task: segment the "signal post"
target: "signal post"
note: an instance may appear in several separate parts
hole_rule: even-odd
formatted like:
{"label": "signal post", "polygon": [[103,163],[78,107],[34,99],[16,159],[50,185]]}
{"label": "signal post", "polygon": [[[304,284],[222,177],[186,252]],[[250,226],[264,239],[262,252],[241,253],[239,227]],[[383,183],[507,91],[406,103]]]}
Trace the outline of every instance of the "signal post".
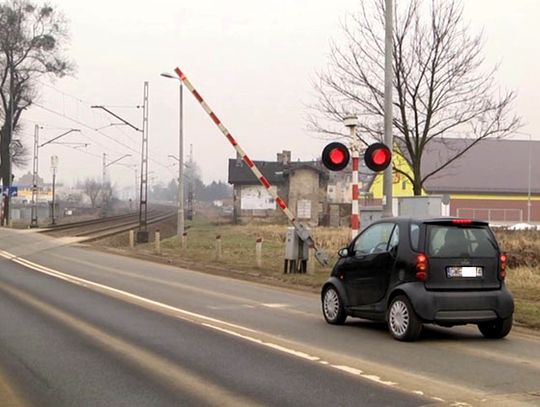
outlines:
{"label": "signal post", "polygon": [[350,131],[351,140],[350,147],[352,159],[352,168],[351,189],[352,193],[351,210],[351,239],[355,238],[359,231],[360,225],[359,202],[358,203],[359,195],[359,145],[356,133],[356,128],[358,124],[358,120],[357,116],[352,116],[344,118],[344,124]]}
{"label": "signal post", "polygon": [[[358,174],[360,149],[359,144],[359,139],[356,134],[356,128],[358,124],[358,120],[356,116],[351,116],[344,119],[345,126],[349,128],[352,141],[350,144],[349,150],[344,144],[337,142],[333,142],[324,147],[322,154],[322,162],[325,167],[332,171],[340,171],[346,168],[351,157],[352,157],[352,175],[351,188],[352,192],[351,213],[351,236],[353,240],[356,237],[360,229],[359,206],[359,178]],[[368,168],[375,172],[379,172],[384,170],[391,164],[392,158],[391,150],[383,143],[378,142],[369,145],[364,154],[364,160]]]}

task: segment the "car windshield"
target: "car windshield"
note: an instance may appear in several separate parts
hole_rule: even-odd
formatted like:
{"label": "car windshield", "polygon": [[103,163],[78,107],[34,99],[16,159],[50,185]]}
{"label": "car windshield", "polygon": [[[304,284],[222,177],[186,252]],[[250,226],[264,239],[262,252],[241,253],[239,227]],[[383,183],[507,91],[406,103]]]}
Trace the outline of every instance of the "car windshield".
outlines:
{"label": "car windshield", "polygon": [[459,227],[452,225],[428,225],[428,231],[427,252],[429,256],[436,257],[488,257],[497,256],[497,249],[495,244],[488,229],[484,227]]}

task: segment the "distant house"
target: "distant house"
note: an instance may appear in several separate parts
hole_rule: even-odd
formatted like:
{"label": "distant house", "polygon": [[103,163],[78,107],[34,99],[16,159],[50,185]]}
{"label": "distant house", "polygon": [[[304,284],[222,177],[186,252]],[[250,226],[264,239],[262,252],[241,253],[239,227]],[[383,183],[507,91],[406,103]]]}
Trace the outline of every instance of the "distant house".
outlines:
{"label": "distant house", "polygon": [[[450,214],[454,216],[478,218],[494,222],[514,222],[527,221],[530,213],[531,222],[540,222],[540,141],[501,139],[488,139],[477,144],[457,160],[426,181],[424,188],[424,194],[447,196],[450,201]],[[437,168],[451,155],[467,146],[472,141],[465,139],[444,139],[431,142],[423,157],[422,166],[423,173],[427,174]],[[413,196],[412,187],[406,178],[395,174],[393,190],[394,196]],[[369,188],[375,199],[382,199],[382,175],[378,174]],[[402,159],[398,164],[402,170],[407,168]]]}
{"label": "distant house", "polygon": [[[18,190],[17,193],[17,197],[14,198],[14,202],[19,202],[24,203],[32,201],[33,185],[33,175],[31,172],[27,172],[14,182],[14,186],[16,186]],[[49,202],[52,198],[52,194],[51,185],[45,183],[43,178],[38,175],[37,180],[38,193],[36,197],[38,202]]]}
{"label": "distant house", "polygon": [[[298,219],[310,225],[318,225],[324,217],[328,176],[327,172],[318,161],[303,161],[291,162],[291,151],[285,151],[277,154],[277,161],[253,161],[270,183],[272,189],[287,202],[288,207],[293,211]],[[236,222],[244,222],[254,218],[273,217],[284,217],[281,210],[266,189],[253,174],[250,169],[241,159],[229,159],[228,182],[233,185],[233,215]]]}

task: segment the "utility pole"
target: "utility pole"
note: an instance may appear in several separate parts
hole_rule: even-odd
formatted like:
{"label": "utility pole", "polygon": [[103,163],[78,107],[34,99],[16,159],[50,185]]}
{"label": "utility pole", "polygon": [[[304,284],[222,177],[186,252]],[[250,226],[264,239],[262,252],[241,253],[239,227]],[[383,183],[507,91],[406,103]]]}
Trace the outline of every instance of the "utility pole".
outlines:
{"label": "utility pole", "polygon": [[37,204],[38,194],[37,178],[38,176],[38,160],[39,138],[39,127],[36,123],[35,127],[34,138],[33,161],[33,167],[32,190],[32,200],[31,219],[30,228],[37,228],[38,226]]}
{"label": "utility pole", "polygon": [[148,243],[147,216],[147,198],[148,176],[148,82],[144,82],[143,101],[143,119],[142,140],[141,163],[141,180],[140,195],[139,218],[139,230],[137,234],[137,242],[142,243]]}
{"label": "utility pole", "polygon": [[177,205],[178,209],[177,216],[177,235],[181,241],[185,229],[184,222],[184,188],[183,169],[184,165],[183,156],[183,86],[182,82],[178,77],[168,73],[162,73],[161,76],[167,78],[179,80],[179,153],[178,160],[179,164],[178,179],[178,201]]}
{"label": "utility pole", "polygon": [[531,199],[531,181],[532,159],[532,141],[531,134],[529,134],[529,146],[528,151],[529,149],[528,162],[528,190],[527,211],[527,224],[531,226],[531,204],[532,206]]}
{"label": "utility pole", "polygon": [[11,144],[13,136],[14,126],[14,103],[13,74],[13,69],[12,61],[8,61],[10,64],[9,71],[10,69],[10,84],[9,93],[10,97],[9,104],[9,127],[8,150],[8,160],[7,164],[8,170],[8,176],[7,195],[4,202],[4,217],[7,227],[11,227],[11,191],[12,181]]}
{"label": "utility pole", "polygon": [[135,183],[134,194],[134,201],[136,200],[138,188],[139,188],[139,183],[138,170],[136,166],[134,166]]}
{"label": "utility pole", "polygon": [[56,205],[55,196],[55,195],[56,172],[58,167],[58,157],[54,154],[51,158],[52,181],[52,199],[51,220],[51,225],[55,225],[56,224],[55,215],[55,203]]}
{"label": "utility pole", "polygon": [[102,162],[102,184],[101,189],[102,197],[101,195],[102,204],[101,217],[106,217],[106,199],[105,195],[106,173],[106,169],[107,165],[106,164],[106,153],[103,153]]}
{"label": "utility pole", "polygon": [[142,133],[141,164],[140,197],[139,202],[139,229],[137,233],[137,243],[144,243],[148,242],[147,220],[147,189],[148,167],[148,82],[144,81],[143,98],[143,128],[140,129],[116,114],[105,107],[96,105],[90,107],[101,109],[135,130]]}
{"label": "utility pole", "polygon": [[[193,178],[189,178],[188,191],[188,200],[187,219],[189,220],[193,220],[193,198],[194,200],[193,191]],[[193,166],[193,144],[190,144],[190,151],[189,166],[192,170]],[[193,177],[193,173],[192,171],[192,175]]]}
{"label": "utility pole", "polygon": [[[393,152],[393,143],[392,124],[393,120],[392,101],[392,79],[393,43],[393,0],[385,0],[385,77],[384,100],[384,144]],[[392,192],[393,182],[393,165],[392,163],[384,170],[383,187],[383,217],[389,217],[393,216],[392,206],[393,196]]]}

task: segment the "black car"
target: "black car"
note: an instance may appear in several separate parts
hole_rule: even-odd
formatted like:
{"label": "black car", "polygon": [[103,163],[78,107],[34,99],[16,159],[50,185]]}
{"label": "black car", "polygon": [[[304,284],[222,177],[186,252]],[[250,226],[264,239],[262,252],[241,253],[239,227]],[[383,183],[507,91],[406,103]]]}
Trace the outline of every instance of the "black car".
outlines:
{"label": "black car", "polygon": [[415,340],[421,332],[423,323],[435,323],[447,327],[472,323],[477,324],[480,331],[486,338],[502,338],[511,331],[514,306],[512,296],[504,282],[506,275],[506,255],[501,252],[494,235],[486,222],[466,219],[448,218],[429,219],[387,218],[370,225],[355,238],[348,247],[339,251],[340,258],[335,265],[330,277],[323,286],[321,295],[323,315],[329,324],[343,324],[348,316],[387,322],[391,334],[398,340],[409,341]]}

